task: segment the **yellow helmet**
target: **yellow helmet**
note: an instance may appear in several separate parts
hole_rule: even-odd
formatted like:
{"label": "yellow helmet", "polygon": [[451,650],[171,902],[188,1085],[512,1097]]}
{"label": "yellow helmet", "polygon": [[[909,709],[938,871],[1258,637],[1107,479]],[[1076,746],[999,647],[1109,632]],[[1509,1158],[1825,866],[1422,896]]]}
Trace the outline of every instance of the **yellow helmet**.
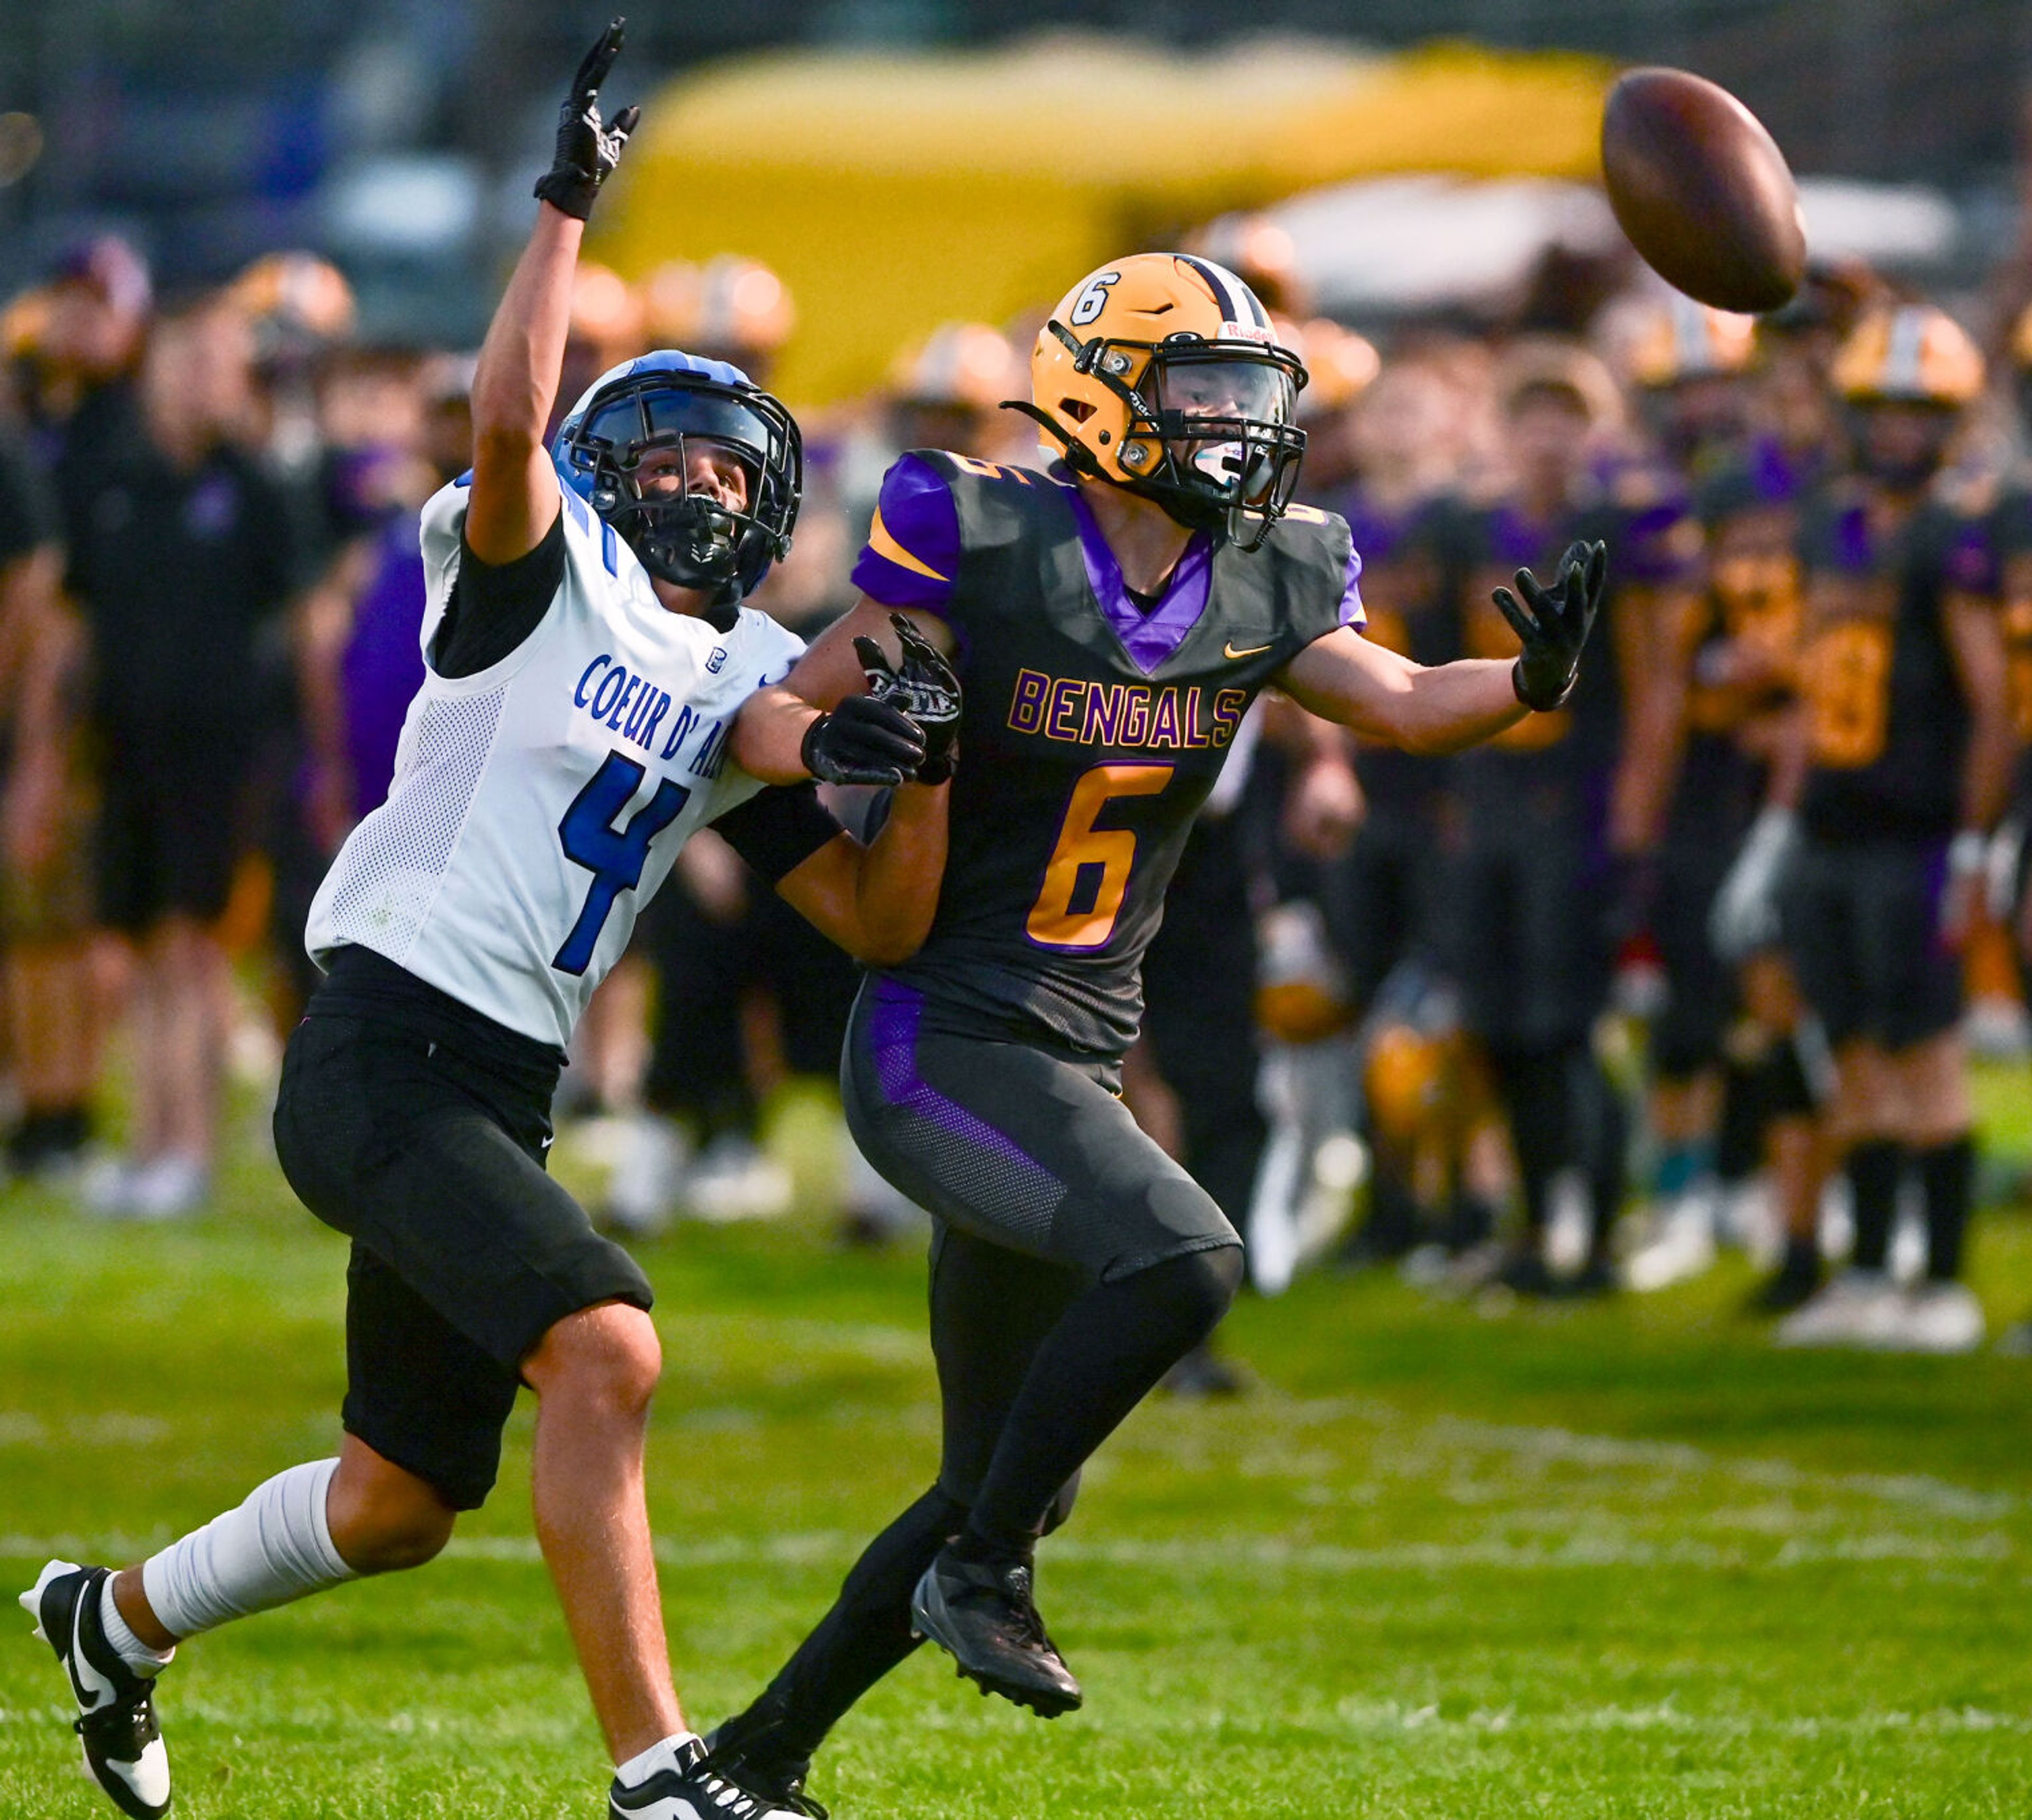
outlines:
{"label": "yellow helmet", "polygon": [[335,265],[307,251],[286,251],[261,256],[244,269],[229,286],[229,296],[254,323],[266,342],[292,346],[327,346],[348,339],[355,327],[356,309],[353,289]]}
{"label": "yellow helmet", "polygon": [[1190,255],[1149,252],[1114,262],[1091,273],[1069,292],[1037,336],[1032,357],[1033,402],[1023,409],[1059,442],[1072,469],[1150,499],[1191,529],[1225,532],[1239,549],[1257,549],[1290,503],[1306,439],[1293,422],[1297,392],[1307,378],[1301,357],[1279,342],[1267,310],[1244,283],[1226,269]]}
{"label": "yellow helmet", "polygon": [[1929,305],[1906,305],[1870,313],[1857,326],[1836,354],[1832,375],[1835,391],[1849,402],[1917,403],[1957,410],[1981,396],[1985,383],[1984,358],[1968,333],[1945,312]]}
{"label": "yellow helmet", "polygon": [[1676,294],[1669,300],[1645,311],[1630,341],[1627,356],[1630,379],[1640,387],[1655,391],[1692,380],[1739,375],[1752,366],[1757,350],[1755,317],[1717,310]]}
{"label": "yellow helmet", "polygon": [[1018,357],[1005,335],[985,323],[952,321],[941,325],[924,342],[908,347],[891,369],[890,395],[900,404],[952,407],[983,412],[994,412],[1018,383]]}
{"label": "yellow helmet", "polygon": [[581,260],[573,272],[570,308],[570,338],[599,350],[600,357],[611,364],[644,350],[646,321],[644,305],[640,294],[616,271],[600,263]]}
{"label": "yellow helmet", "polygon": [[2032,371],[2032,305],[2029,305],[2015,320],[2010,339],[2010,357],[2013,364],[2022,372]]}
{"label": "yellow helmet", "polygon": [[40,353],[50,315],[51,301],[47,286],[38,286],[17,294],[0,312],[0,357],[12,362],[32,359]]}
{"label": "yellow helmet", "polygon": [[1314,419],[1326,417],[1350,405],[1377,376],[1382,367],[1379,351],[1368,338],[1328,318],[1319,317],[1296,326],[1296,338],[1302,350],[1309,383],[1305,416]]}

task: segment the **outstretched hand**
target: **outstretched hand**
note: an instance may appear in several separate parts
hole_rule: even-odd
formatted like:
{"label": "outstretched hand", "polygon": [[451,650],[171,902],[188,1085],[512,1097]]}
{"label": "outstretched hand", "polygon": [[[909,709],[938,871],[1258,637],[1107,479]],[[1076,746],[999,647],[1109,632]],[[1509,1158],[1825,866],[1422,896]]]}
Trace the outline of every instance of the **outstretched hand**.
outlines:
{"label": "outstretched hand", "polygon": [[1512,670],[1513,688],[1519,701],[1536,712],[1549,712],[1563,704],[1577,678],[1580,656],[1600,606],[1606,580],[1606,545],[1599,541],[1571,543],[1559,559],[1552,587],[1541,585],[1527,569],[1515,573],[1516,592],[1501,586],[1493,590],[1493,601],[1517,635],[1523,648]]}
{"label": "outstretched hand", "polygon": [[962,708],[962,686],[945,656],[903,615],[892,613],[890,619],[902,648],[902,663],[894,666],[877,642],[864,636],[855,637],[854,645],[873,697],[902,709],[922,734],[925,753],[914,775],[914,781],[928,784],[943,783],[951,778]]}
{"label": "outstretched hand", "polygon": [[620,110],[610,123],[603,121],[599,107],[599,92],[623,43],[625,20],[616,17],[582,60],[567,99],[562,103],[553,167],[535,185],[536,196],[581,221],[588,220],[598,191],[618,165],[625,145],[639,120],[640,107],[632,105]]}

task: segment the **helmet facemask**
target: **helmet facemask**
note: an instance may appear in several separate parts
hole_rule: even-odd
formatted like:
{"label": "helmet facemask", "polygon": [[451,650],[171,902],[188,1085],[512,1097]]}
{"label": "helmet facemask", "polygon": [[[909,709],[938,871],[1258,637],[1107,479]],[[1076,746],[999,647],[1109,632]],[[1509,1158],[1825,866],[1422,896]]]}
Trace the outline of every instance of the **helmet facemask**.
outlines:
{"label": "helmet facemask", "polygon": [[[652,575],[679,587],[716,592],[732,585],[745,595],[789,547],[801,489],[801,452],[797,429],[783,407],[768,394],[681,374],[659,373],[624,384],[592,403],[565,445],[564,458],[592,477],[591,503]],[[701,446],[734,458],[745,480],[745,500],[736,505],[692,485],[689,470]],[[675,462],[652,463],[655,475],[674,474],[676,485],[654,488],[644,469],[645,457],[672,450]]]}
{"label": "helmet facemask", "polygon": [[[1307,438],[1293,423],[1297,393],[1306,378],[1302,364],[1294,353],[1269,342],[1185,335],[1155,344],[1101,339],[1080,344],[1055,320],[1048,328],[1076,353],[1076,368],[1098,379],[1124,402],[1128,417],[1115,458],[1127,488],[1158,503],[1177,521],[1195,531],[1221,532],[1241,551],[1255,551],[1291,503]],[[1067,439],[1067,458],[1076,469],[1101,472],[1085,440]]]}

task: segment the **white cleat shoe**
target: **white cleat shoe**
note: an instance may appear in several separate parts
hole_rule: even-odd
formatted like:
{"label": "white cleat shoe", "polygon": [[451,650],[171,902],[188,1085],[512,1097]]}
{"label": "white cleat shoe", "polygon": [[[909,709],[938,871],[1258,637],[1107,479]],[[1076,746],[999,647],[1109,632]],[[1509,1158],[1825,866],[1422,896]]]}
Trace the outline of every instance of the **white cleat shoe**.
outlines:
{"label": "white cleat shoe", "polygon": [[1623,1263],[1624,1286],[1639,1293],[1655,1291],[1701,1275],[1713,1265],[1716,1255],[1714,1196],[1698,1189],[1675,1198],[1665,1209],[1650,1238]]}
{"label": "white cleat shoe", "polygon": [[33,1587],[20,1596],[19,1603],[36,1619],[35,1635],[49,1642],[64,1669],[80,1716],[73,1725],[82,1743],[86,1771],[129,1820],[161,1820],[170,1807],[170,1779],[166,1754],[152,1706],[153,1679],[135,1673],[106,1639],[99,1617],[99,1601],[110,1570],[54,1560],[46,1564]]}
{"label": "white cleat shoe", "polygon": [[1985,1337],[1986,1323],[1982,1306],[1971,1291],[1962,1283],[1922,1281],[1904,1295],[1902,1317],[1892,1337],[1884,1343],[1888,1349],[1909,1352],[1949,1355],[1968,1353],[1980,1348]]}
{"label": "white cleat shoe", "polygon": [[209,1170],[202,1160],[192,1157],[174,1153],[158,1157],[136,1171],[130,1179],[130,1192],[125,1213],[130,1219],[144,1221],[166,1221],[182,1218],[199,1210],[209,1198],[211,1186]]}
{"label": "white cleat shoe", "polygon": [[1882,1273],[1851,1270],[1843,1273],[1780,1323],[1773,1339],[1779,1346],[1797,1347],[1822,1347],[1881,1348],[1892,1342],[1903,1319],[1904,1297]]}
{"label": "white cleat shoe", "polygon": [[678,1127],[656,1114],[644,1110],[626,1119],[614,1145],[615,1158],[603,1209],[607,1222],[629,1236],[650,1238],[664,1233],[670,1226],[690,1153],[689,1140]]}
{"label": "white cleat shoe", "polygon": [[610,1820],[809,1820],[824,1810],[799,1797],[769,1798],[755,1794],[711,1768],[702,1740],[688,1735],[656,1747],[667,1759],[637,1782],[625,1786],[617,1775],[610,1788]]}
{"label": "white cleat shoe", "polygon": [[696,1217],[713,1223],[776,1218],[788,1212],[794,1192],[792,1179],[784,1166],[744,1138],[729,1135],[717,1138],[708,1144],[685,1181],[682,1198]]}

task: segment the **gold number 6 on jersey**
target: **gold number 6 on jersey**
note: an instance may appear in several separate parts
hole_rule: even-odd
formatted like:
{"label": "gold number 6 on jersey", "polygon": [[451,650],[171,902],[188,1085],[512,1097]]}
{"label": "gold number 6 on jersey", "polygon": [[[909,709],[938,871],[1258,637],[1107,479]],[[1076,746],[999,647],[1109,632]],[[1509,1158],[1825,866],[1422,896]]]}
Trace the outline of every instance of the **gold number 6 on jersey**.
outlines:
{"label": "gold number 6 on jersey", "polygon": [[[1175,772],[1173,765],[1129,763],[1100,765],[1081,775],[1070,796],[1037,899],[1026,919],[1026,934],[1039,944],[1061,949],[1090,950],[1104,946],[1110,938],[1126,895],[1136,852],[1136,835],[1129,830],[1097,830],[1093,824],[1111,799],[1157,794],[1167,786]],[[1101,877],[1089,909],[1073,908],[1085,867],[1100,866]]]}

